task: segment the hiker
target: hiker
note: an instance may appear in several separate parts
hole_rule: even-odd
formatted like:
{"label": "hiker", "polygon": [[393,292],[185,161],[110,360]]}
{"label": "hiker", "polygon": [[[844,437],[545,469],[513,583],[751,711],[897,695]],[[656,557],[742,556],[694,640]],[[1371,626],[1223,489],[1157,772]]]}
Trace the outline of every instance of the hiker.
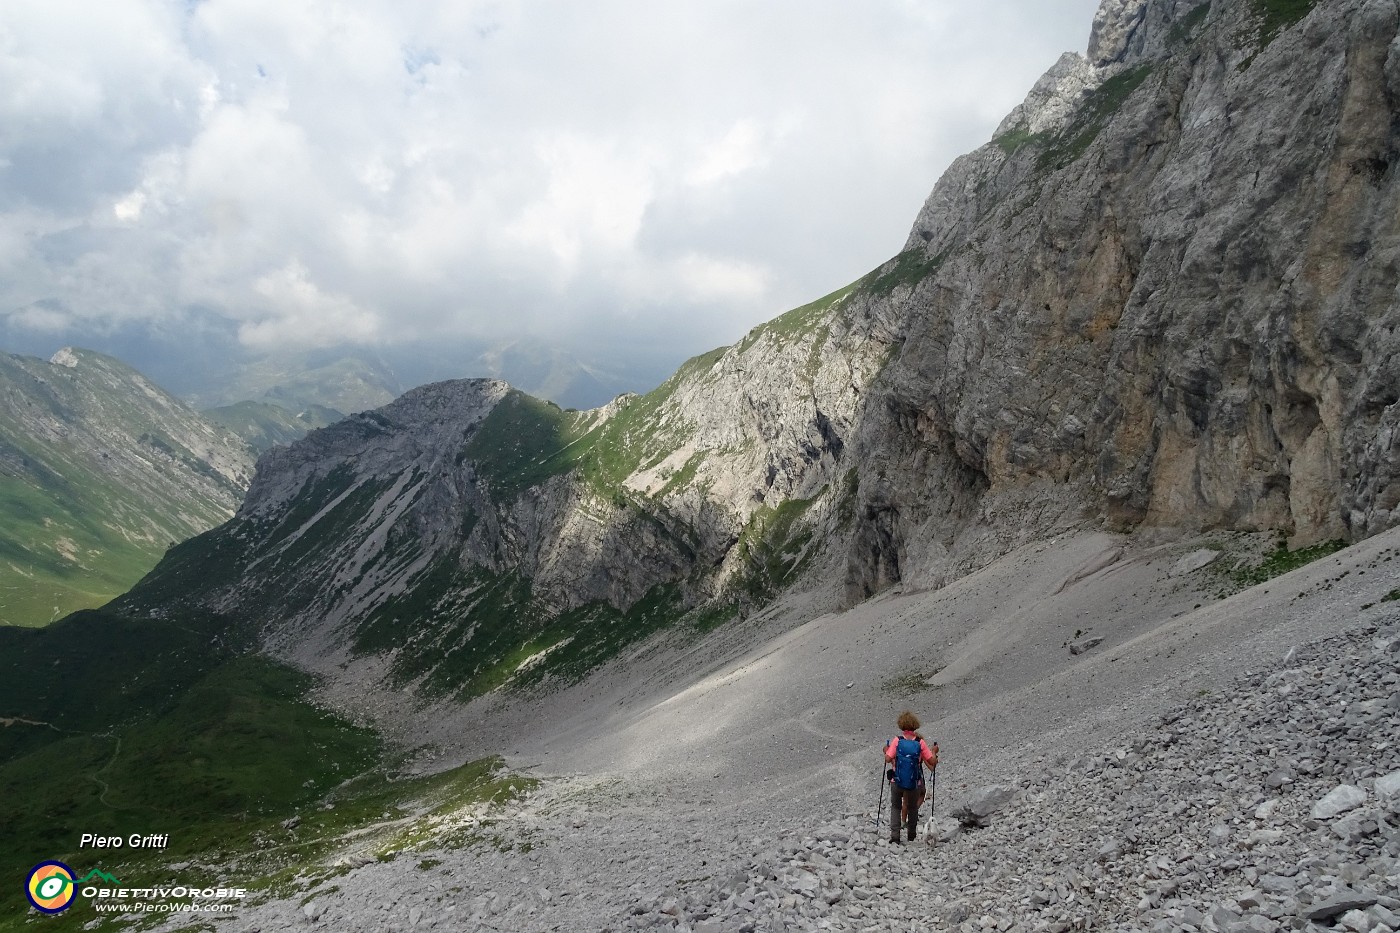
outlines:
{"label": "hiker", "polygon": [[937,743],[930,747],[918,732],[920,721],[912,711],[906,710],[899,715],[898,724],[901,734],[891,739],[885,746],[884,753],[886,764],[894,766],[887,771],[891,790],[890,842],[898,844],[901,821],[907,825],[907,839],[913,841],[916,837],[917,816],[924,797],[925,785],[923,768],[927,767],[931,773],[937,767]]}

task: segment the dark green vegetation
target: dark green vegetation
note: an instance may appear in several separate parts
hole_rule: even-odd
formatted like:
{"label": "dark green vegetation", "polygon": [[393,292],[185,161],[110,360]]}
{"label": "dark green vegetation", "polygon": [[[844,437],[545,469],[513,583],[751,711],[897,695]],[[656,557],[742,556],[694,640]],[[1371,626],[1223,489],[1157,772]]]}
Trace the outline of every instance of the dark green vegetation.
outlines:
{"label": "dark green vegetation", "polygon": [[687,361],[674,375],[652,392],[620,400],[620,409],[600,425],[597,413],[566,411],[551,403],[514,391],[495,407],[460,454],[460,461],[472,461],[480,474],[490,482],[493,495],[505,503],[552,477],[577,470],[594,489],[607,495],[615,495],[624,480],[638,469],[658,464],[684,435],[687,425],[664,420],[662,408],[677,389],[691,377],[709,371],[728,348],[719,348]]}
{"label": "dark green vegetation", "polygon": [[862,281],[863,286],[872,296],[881,297],[888,296],[897,288],[914,286],[935,273],[942,265],[946,257],[942,254],[929,258],[921,249],[912,249],[901,253]]}
{"label": "dark green vegetation", "polygon": [[1380,601],[1383,602],[1387,602],[1400,601],[1400,587],[1387,593]]}
{"label": "dark green vegetation", "polygon": [[856,517],[859,489],[859,471],[853,467],[846,471],[839,481],[839,497],[837,501],[837,513],[841,527],[848,527]]}
{"label": "dark green vegetation", "polygon": [[310,683],[304,675],[253,656],[223,664],[196,682],[156,714],[108,725],[106,731],[69,734],[0,766],[0,819],[8,829],[13,850],[35,861],[57,850],[90,859],[92,854],[73,851],[80,834],[98,827],[113,835],[174,830],[174,849],[165,854],[176,859],[232,844],[247,833],[247,823],[282,818],[316,801],[345,777],[360,773],[376,762],[378,749],[374,736],[300,701]]}
{"label": "dark green vegetation", "polygon": [[1173,25],[1168,36],[1168,44],[1174,46],[1180,45],[1189,41],[1194,37],[1199,26],[1203,23],[1211,8],[1211,2],[1206,2],[1193,9]]}
{"label": "dark green vegetation", "polygon": [[800,574],[811,552],[812,532],[801,525],[800,520],[815,500],[790,499],[775,508],[763,507],[755,513],[741,534],[737,546],[744,561],[744,568],[739,577],[739,587],[752,602],[764,602],[774,597]]}
{"label": "dark green vegetation", "polygon": [[1096,139],[1109,120],[1152,73],[1152,65],[1145,64],[1122,72],[1107,80],[1090,94],[1069,125],[1051,141],[1037,159],[1037,167],[1041,170],[1054,170],[1065,167],[1082,157]]}
{"label": "dark green vegetation", "polygon": [[583,415],[566,412],[553,403],[534,398],[518,391],[512,391],[493,409],[459,456],[459,460],[473,462],[480,474],[490,480],[493,494],[508,502],[524,490],[541,484],[552,476],[569,471],[578,464],[579,458],[569,454],[569,448],[585,436],[576,429]]}
{"label": "dark green vegetation", "polygon": [[[6,875],[17,880],[40,860],[58,858],[83,873],[98,867],[131,885],[172,881],[167,865],[181,861],[217,865],[228,883],[256,889],[287,880],[336,848],[344,834],[373,824],[508,796],[527,784],[499,773],[499,762],[479,762],[436,776],[393,781],[381,744],[374,735],[308,703],[309,676],[250,653],[250,635],[222,619],[208,616],[166,620],[132,619],[96,610],[77,614],[43,630],[0,628],[0,716],[10,721],[0,729],[0,826],[5,827]],[[83,832],[111,835],[170,833],[170,845],[165,851],[77,849]],[[0,930],[22,928],[26,913],[23,889],[15,882],[0,889]],[[94,919],[83,903],[53,922],[65,930]],[[216,880],[205,868],[180,872],[180,879]],[[280,825],[294,815],[301,820],[294,833]],[[389,846],[407,827],[393,826]]]}
{"label": "dark green vegetation", "polygon": [[[1111,118],[1152,73],[1152,64],[1144,64],[1113,76],[1089,94],[1067,126],[1057,134],[1033,133],[1024,125],[1019,125],[991,140],[1009,159],[1025,148],[1039,150],[1035,160],[1036,169],[1041,172],[1057,170],[1075,162],[1086,153]],[[1175,44],[1189,39],[1209,11],[1209,3],[1195,9],[1173,26],[1169,41]],[[932,267],[922,273],[913,266],[914,259],[906,260],[908,265],[883,274],[876,282],[884,280],[899,284],[907,284],[935,271],[943,256],[925,261]]]}
{"label": "dark green vegetation", "polygon": [[1254,11],[1260,20],[1260,37],[1262,46],[1266,46],[1282,32],[1307,15],[1315,4],[1316,0],[1251,0]]}
{"label": "dark green vegetation", "polygon": [[1249,587],[1269,580],[1339,551],[1346,546],[1346,541],[1334,540],[1296,550],[1289,550],[1285,542],[1281,540],[1274,549],[1266,554],[1262,561],[1252,566],[1231,571],[1229,576],[1241,587]]}
{"label": "dark green vegetation", "polygon": [[1246,71],[1253,63],[1259,52],[1270,44],[1284,31],[1303,18],[1315,4],[1316,0],[1251,0],[1252,8],[1259,25],[1258,44],[1254,51],[1241,61],[1236,67],[1239,72]]}
{"label": "dark green vegetation", "polygon": [[486,693],[504,683],[518,664],[535,652],[531,645],[537,632],[528,630],[530,599],[529,582],[514,576],[495,576],[481,569],[465,570],[450,560],[440,560],[412,580],[403,593],[381,604],[355,629],[354,648],[361,653],[395,651],[390,676],[399,684],[406,685],[427,674],[421,689],[432,694],[455,694],[465,698]]}
{"label": "dark green vegetation", "polygon": [[1045,133],[1032,133],[1022,124],[991,140],[1008,156],[1011,156],[1025,147],[1038,145],[1049,138]]}
{"label": "dark green vegetation", "polygon": [[354,646],[361,652],[394,651],[391,676],[404,686],[424,678],[420,688],[429,693],[468,699],[502,687],[517,691],[554,682],[571,683],[645,638],[690,617],[697,629],[712,627],[730,616],[730,610],[688,611],[676,586],[657,586],[636,604],[622,611],[604,603],[592,603],[552,616],[533,600],[529,580],[513,575],[495,575],[479,568],[464,570],[449,561],[441,561],[413,580],[407,591],[376,609],[357,629]]}

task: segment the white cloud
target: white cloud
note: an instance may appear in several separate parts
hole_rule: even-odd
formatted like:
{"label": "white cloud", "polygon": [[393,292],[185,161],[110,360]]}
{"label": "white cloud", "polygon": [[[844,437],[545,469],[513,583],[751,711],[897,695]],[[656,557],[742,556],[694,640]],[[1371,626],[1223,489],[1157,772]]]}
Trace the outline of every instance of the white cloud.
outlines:
{"label": "white cloud", "polygon": [[874,0],[677,1],[365,0],[202,0],[6,0],[0,8],[0,313],[14,325],[44,320],[33,308],[55,308],[97,331],[116,322],[217,318],[249,346],[599,333],[626,321],[634,333],[664,334],[647,351],[681,355],[737,337],[752,324],[852,280],[895,251],[936,175],[956,154],[978,145],[1063,49],[1083,46],[1096,0]]}
{"label": "white cloud", "polygon": [[11,322],[19,328],[33,332],[50,334],[61,332],[72,323],[69,316],[53,309],[35,305],[17,309],[10,317]]}
{"label": "white cloud", "polygon": [[125,222],[131,222],[139,219],[144,208],[146,200],[146,194],[140,190],[134,190],[118,200],[113,204],[112,211],[117,220]]}
{"label": "white cloud", "polygon": [[573,277],[584,258],[607,259],[632,247],[646,207],[652,198],[653,175],[658,171],[657,154],[639,145],[606,139],[590,138],[571,133],[540,139],[531,154],[538,167],[538,193],[516,208],[515,215],[500,234],[531,254],[544,252],[567,278]]}
{"label": "white cloud", "polygon": [[770,285],[768,269],[740,260],[713,257],[700,254],[687,254],[676,261],[666,271],[672,275],[678,284],[681,295],[695,295],[707,300],[731,302],[746,305],[765,296]]}
{"label": "white cloud", "polygon": [[254,320],[247,321],[239,329],[240,339],[249,346],[270,351],[282,351],[342,342],[369,343],[380,337],[380,323],[376,315],[359,307],[345,296],[326,293],[311,279],[307,269],[299,262],[294,261],[256,280],[252,290],[267,303]]}

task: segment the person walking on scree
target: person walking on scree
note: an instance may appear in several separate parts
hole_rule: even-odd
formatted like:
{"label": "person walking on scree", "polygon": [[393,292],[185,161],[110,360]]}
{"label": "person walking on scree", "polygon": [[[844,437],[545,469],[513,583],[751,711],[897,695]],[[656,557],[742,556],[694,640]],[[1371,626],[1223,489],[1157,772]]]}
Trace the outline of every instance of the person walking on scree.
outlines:
{"label": "person walking on scree", "polygon": [[887,743],[884,750],[886,763],[892,765],[890,784],[891,789],[890,842],[899,843],[901,821],[907,823],[907,839],[913,841],[916,837],[917,817],[924,787],[923,768],[927,767],[931,773],[937,767],[937,743],[931,748],[917,732],[921,722],[912,711],[906,710],[900,714],[897,725],[902,732]]}

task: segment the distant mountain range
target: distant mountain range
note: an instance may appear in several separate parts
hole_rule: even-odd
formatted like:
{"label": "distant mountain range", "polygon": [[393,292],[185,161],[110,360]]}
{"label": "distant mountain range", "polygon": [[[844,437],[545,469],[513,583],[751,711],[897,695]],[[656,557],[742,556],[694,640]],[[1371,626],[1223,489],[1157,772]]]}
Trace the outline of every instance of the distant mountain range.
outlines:
{"label": "distant mountain range", "polygon": [[[383,406],[414,385],[449,379],[483,377],[500,379],[525,392],[567,408],[595,408],[626,392],[650,388],[580,357],[561,347],[531,340],[518,340],[496,345],[433,351],[394,349],[337,355],[320,352],[275,355],[243,363],[210,375],[203,384],[184,393],[184,397],[199,410],[222,412],[214,417],[222,423],[245,424],[251,418],[261,421],[267,436],[290,440],[293,433],[329,423],[327,410],[342,416]],[[281,411],[241,409],[224,415],[223,410],[247,402],[275,406]],[[401,377],[400,372],[414,375],[410,382]]]}
{"label": "distant mountain range", "polygon": [[185,394],[191,405],[201,409],[223,408],[249,401],[276,406],[294,415],[312,408],[330,409],[342,415],[379,407],[393,400],[404,391],[398,379],[386,364],[360,356],[346,355],[327,361],[318,360],[307,353],[267,357],[242,364],[212,376],[203,388]]}
{"label": "distant mountain range", "polygon": [[310,431],[333,423],[343,418],[343,413],[331,408],[313,404],[296,412],[267,401],[243,401],[234,404],[204,410],[203,415],[211,421],[224,427],[246,441],[259,453],[279,444],[288,444],[302,437]]}
{"label": "distant mountain range", "polygon": [[[275,446],[289,444],[350,414],[387,405],[401,392],[398,379],[385,362],[354,355],[322,361],[305,354],[266,358],[211,378],[209,387],[181,401],[117,359],[89,350],[65,348],[48,360],[16,355],[0,356],[0,389],[6,404],[0,416],[0,624],[41,625],[77,609],[96,607],[126,589],[154,566],[167,547],[231,518],[251,479],[255,457]],[[518,342],[493,349],[462,364],[464,372],[509,376],[543,394],[567,401],[610,399],[621,384],[560,350]]]}
{"label": "distant mountain range", "polygon": [[600,407],[623,393],[651,387],[632,384],[623,377],[583,360],[561,348],[524,340],[492,347],[468,362],[453,376],[488,377],[502,380],[532,396],[552,401],[565,408],[586,409]]}
{"label": "distant mountain range", "polygon": [[115,359],[90,351],[65,348],[48,360],[0,354],[0,574],[0,624],[40,625],[77,609],[99,605],[125,590],[151,568],[169,546],[227,520],[241,501],[253,471],[254,452],[247,443]]}

